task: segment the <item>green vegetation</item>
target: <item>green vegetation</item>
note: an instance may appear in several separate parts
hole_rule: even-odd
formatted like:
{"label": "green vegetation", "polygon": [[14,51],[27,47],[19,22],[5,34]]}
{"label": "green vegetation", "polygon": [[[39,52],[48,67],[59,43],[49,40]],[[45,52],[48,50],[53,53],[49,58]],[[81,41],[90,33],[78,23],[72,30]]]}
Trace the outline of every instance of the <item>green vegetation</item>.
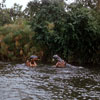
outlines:
{"label": "green vegetation", "polygon": [[[21,6],[16,4],[15,4],[13,8],[9,9],[5,8],[5,9],[1,7],[0,13],[3,13],[3,11],[7,11],[5,15],[5,19],[7,19],[5,22],[2,20],[3,16],[0,16],[0,58],[3,60],[16,60],[20,59],[24,60],[29,56],[32,54],[36,54],[41,57],[43,61],[50,61],[51,58],[53,54],[58,54],[62,57],[69,62],[86,63],[94,63],[99,64],[100,60],[100,15],[99,0],[98,1],[98,2],[94,0],[92,3],[92,1],[86,5],[87,1],[83,2],[82,0],[77,0],[73,3],[69,5],[66,5],[66,4],[63,0],[58,2],[58,0],[51,1],[51,0],[46,1],[44,0],[40,1],[36,0],[28,3],[27,8],[23,11],[21,10]],[[14,12],[12,14],[8,13],[10,12]]]}
{"label": "green vegetation", "polygon": [[23,61],[25,59],[22,57],[25,57],[29,55],[29,54],[32,50],[30,48],[30,42],[32,35],[33,37],[33,32],[30,30],[29,25],[25,25],[22,23],[18,24],[20,25],[16,24],[11,24],[0,27],[0,37],[1,41],[0,46],[1,44],[0,51],[0,58],[2,59],[13,60],[20,59],[20,57]]}

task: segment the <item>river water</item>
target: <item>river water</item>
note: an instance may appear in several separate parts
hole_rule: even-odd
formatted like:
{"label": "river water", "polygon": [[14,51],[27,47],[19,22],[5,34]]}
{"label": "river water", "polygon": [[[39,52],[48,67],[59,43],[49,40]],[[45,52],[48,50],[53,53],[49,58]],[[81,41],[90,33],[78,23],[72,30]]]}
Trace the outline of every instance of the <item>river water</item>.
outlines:
{"label": "river water", "polygon": [[39,66],[35,68],[31,68],[24,65],[26,64],[14,64],[7,62],[0,62],[0,100],[100,100],[100,70],[99,68],[94,70],[95,69],[90,69],[77,66],[76,68],[75,66],[64,68],[55,68],[49,65],[39,65]]}

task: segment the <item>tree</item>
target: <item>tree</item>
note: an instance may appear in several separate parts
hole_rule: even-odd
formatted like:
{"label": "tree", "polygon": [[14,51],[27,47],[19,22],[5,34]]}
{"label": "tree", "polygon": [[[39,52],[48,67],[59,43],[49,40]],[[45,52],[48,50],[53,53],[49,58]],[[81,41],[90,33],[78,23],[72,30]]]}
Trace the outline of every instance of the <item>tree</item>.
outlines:
{"label": "tree", "polygon": [[16,2],[12,8],[11,8],[9,13],[12,20],[13,21],[14,21],[19,18],[23,18],[24,14],[22,11],[22,5],[16,4]]}
{"label": "tree", "polygon": [[[92,13],[92,9],[89,9],[85,7],[81,6],[80,7],[76,5],[75,5],[66,12],[64,8],[64,5],[63,7],[56,3],[52,4],[53,3],[49,4],[48,3],[44,5],[40,4],[41,8],[41,9],[38,10],[35,15],[31,21],[31,27],[35,34],[33,38],[33,41],[36,41],[36,44],[39,44],[45,53],[44,58],[46,58],[45,61],[49,56],[49,58],[54,54],[56,53],[62,56],[67,60],[71,59],[69,58],[74,58],[80,61],[81,62],[91,62],[100,61],[98,60],[99,58],[97,57],[94,61],[94,55],[98,56],[96,54],[97,53],[99,49],[99,45],[97,41],[99,41],[99,36],[100,34],[98,30],[99,28],[98,23],[95,17]],[[32,9],[31,10],[32,12]]]}
{"label": "tree", "polygon": [[76,0],[76,3],[78,3],[86,7],[89,7],[93,9],[100,10],[100,0]]}
{"label": "tree", "polygon": [[[30,6],[31,9],[29,10],[32,11],[32,16],[33,14],[31,21],[31,28],[34,29],[32,30],[36,32],[35,39],[32,39],[38,41],[41,46],[44,47],[43,49],[45,56],[50,57],[54,53],[60,52],[60,50],[57,51],[56,47],[57,48],[58,48],[56,44],[58,44],[57,41],[59,41],[59,37],[60,39],[59,33],[61,36],[61,30],[58,30],[58,29],[62,22],[63,24],[64,22],[64,17],[63,19],[65,12],[64,7],[62,6],[59,5],[61,4],[53,3],[55,4],[49,3],[44,3],[46,4],[38,2],[34,2],[33,3],[34,6]],[[38,6],[35,5],[35,3],[37,3]],[[55,30],[55,31],[53,30],[54,28]],[[61,43],[60,41],[59,44]],[[48,56],[49,54],[50,56]],[[47,57],[43,57],[45,58]],[[55,38],[57,39],[54,39]],[[40,41],[42,42],[39,42]]]}
{"label": "tree", "polygon": [[6,8],[5,1],[3,0],[0,4],[0,25],[2,25],[6,24],[11,23],[11,19],[9,13],[9,9]]}
{"label": "tree", "polygon": [[27,6],[25,10],[24,11],[25,14],[27,18],[30,18],[30,20],[34,17],[35,17],[37,13],[41,10],[41,8],[48,5],[49,6],[51,4],[60,5],[58,6],[64,9],[65,9],[65,4],[64,0],[33,0],[35,1],[30,1]]}

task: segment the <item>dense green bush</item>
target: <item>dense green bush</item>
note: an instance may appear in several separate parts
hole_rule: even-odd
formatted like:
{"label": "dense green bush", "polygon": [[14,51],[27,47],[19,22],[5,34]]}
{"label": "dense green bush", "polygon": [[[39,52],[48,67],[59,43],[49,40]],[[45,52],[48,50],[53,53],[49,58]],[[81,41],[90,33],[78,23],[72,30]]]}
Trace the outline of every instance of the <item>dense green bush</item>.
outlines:
{"label": "dense green bush", "polygon": [[41,7],[41,8],[36,14],[31,24],[31,27],[35,33],[33,40],[37,40],[35,41],[42,47],[44,52],[45,52],[46,60],[48,56],[50,58],[52,55],[57,53],[58,54],[61,56],[63,56],[66,60],[73,61],[74,59],[75,63],[77,61],[83,63],[87,62],[98,63],[98,62],[100,59],[97,54],[98,51],[99,53],[99,47],[100,33],[99,29],[100,29],[99,25],[96,19],[93,15],[91,10],[87,8],[81,7],[80,8],[74,7],[74,9],[71,9],[67,11],[64,10],[62,6],[60,9],[59,5],[55,4],[50,4],[46,5],[45,3],[45,5]]}
{"label": "dense green bush", "polygon": [[[51,59],[54,54],[58,54],[66,60],[70,62],[89,63],[99,63],[100,61],[100,11],[96,12],[96,10],[91,8],[92,9],[84,7],[82,4],[74,3],[66,7],[64,1],[54,2],[45,2],[47,1],[42,2],[35,0],[37,1],[31,1],[28,5],[27,9],[26,10],[22,12],[21,10],[21,6],[15,5],[16,7],[15,11],[14,8],[10,9],[1,9],[0,13],[3,13],[2,11],[8,11],[4,14],[8,15],[4,17],[7,19],[5,23],[1,19],[0,23],[3,22],[2,26],[0,26],[0,59],[14,60],[21,59],[25,59],[31,55],[36,54],[40,56],[43,56],[43,59],[45,62],[50,60],[51,62]],[[15,15],[15,12],[18,7],[19,9],[17,15]],[[11,17],[9,14],[10,14],[10,10],[13,12]],[[4,18],[1,14],[0,19]],[[8,24],[11,23],[13,24]]]}
{"label": "dense green bush", "polygon": [[[36,47],[35,47],[32,45],[31,44],[31,39],[34,34],[34,32],[32,32],[29,25],[25,25],[23,20],[21,24],[21,22],[20,20],[20,24],[10,24],[0,27],[0,59],[5,60],[17,60],[21,59],[19,60],[23,61],[32,54],[35,53],[36,53]],[[34,51],[32,48],[34,47]]]}
{"label": "dense green bush", "polygon": [[[73,46],[71,45],[70,44],[69,48],[74,54],[77,58],[78,59],[82,62],[91,62],[95,63],[99,62],[100,58],[98,58],[98,57],[94,59],[94,55],[97,56],[98,56],[97,53],[99,50],[99,41],[97,40],[100,40],[100,31],[98,31],[99,28],[100,30],[99,25],[96,19],[92,14],[91,10],[90,10],[86,8],[82,7],[83,8],[77,8],[72,10],[71,13],[70,19],[72,18],[74,19],[70,20],[74,28],[74,29],[73,33],[75,34],[71,35],[76,37],[70,37],[69,44],[70,43],[74,45],[74,47],[75,47],[77,48],[72,48],[72,51],[70,47]],[[74,41],[72,43],[70,41]],[[72,29],[71,32],[69,33],[72,33]],[[75,40],[75,41],[72,40],[76,39]]]}

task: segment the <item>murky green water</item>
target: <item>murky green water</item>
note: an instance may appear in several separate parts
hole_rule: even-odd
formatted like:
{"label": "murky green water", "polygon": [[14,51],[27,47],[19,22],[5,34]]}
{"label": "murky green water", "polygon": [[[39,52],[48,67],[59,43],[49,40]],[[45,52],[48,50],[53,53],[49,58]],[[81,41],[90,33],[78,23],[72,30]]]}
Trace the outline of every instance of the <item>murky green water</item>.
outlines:
{"label": "murky green water", "polygon": [[43,65],[41,65],[35,68],[30,68],[26,66],[23,64],[12,64],[8,63],[0,62],[0,100],[100,100],[100,73],[99,69],[93,70],[95,69],[88,69],[80,67],[59,68],[55,68],[51,66]]}

